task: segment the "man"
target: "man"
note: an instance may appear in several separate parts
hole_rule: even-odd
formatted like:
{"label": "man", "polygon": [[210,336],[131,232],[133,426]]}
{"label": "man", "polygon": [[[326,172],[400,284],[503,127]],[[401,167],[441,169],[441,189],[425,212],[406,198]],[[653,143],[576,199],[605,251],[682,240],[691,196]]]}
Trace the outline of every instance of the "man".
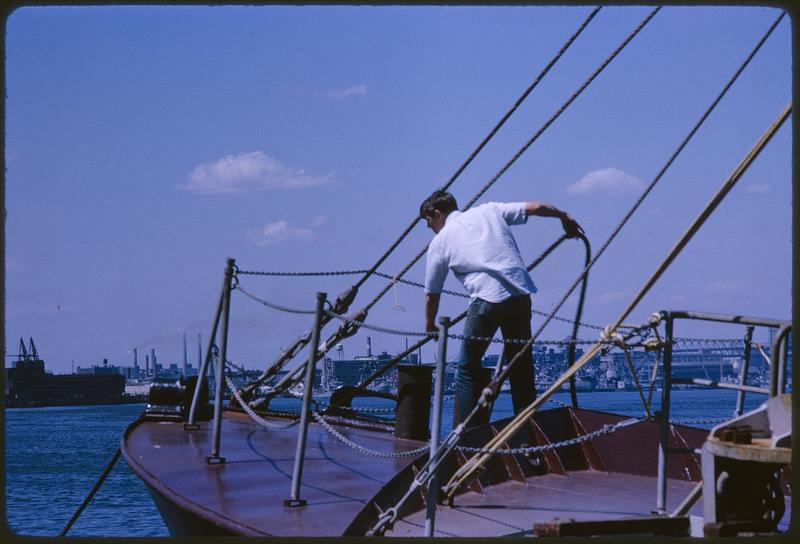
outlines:
{"label": "man", "polygon": [[[468,309],[463,334],[467,337],[491,338],[500,327],[504,340],[517,339],[528,340],[531,336],[531,296],[537,289],[528,273],[509,225],[525,223],[530,215],[559,218],[566,233],[572,238],[584,231],[569,214],[549,204],[539,202],[487,203],[461,213],[452,194],[438,190],[420,205],[420,215],[435,234],[428,248],[425,283],[425,319],[427,332],[437,332],[435,320],[438,311],[441,293],[448,270],[452,270],[472,298]],[[456,398],[458,421],[464,421],[478,401],[483,384],[479,382],[481,361],[490,341],[465,339],[462,346],[456,383]],[[514,412],[518,413],[535,399],[532,353],[528,347],[509,374]],[[508,343],[504,349],[506,360],[511,361],[524,344]]]}

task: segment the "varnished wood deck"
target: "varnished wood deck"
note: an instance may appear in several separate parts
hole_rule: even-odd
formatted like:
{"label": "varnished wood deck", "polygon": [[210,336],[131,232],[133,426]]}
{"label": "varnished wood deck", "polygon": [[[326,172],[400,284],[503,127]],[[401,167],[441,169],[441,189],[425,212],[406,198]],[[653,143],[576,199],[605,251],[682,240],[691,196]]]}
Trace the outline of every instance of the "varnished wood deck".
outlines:
{"label": "varnished wood deck", "polygon": [[[573,519],[577,521],[625,518],[648,515],[655,508],[656,482],[655,477],[586,470],[571,472],[566,476],[551,474],[530,478],[526,483],[509,481],[485,489],[483,494],[471,492],[458,496],[452,507],[441,506],[437,509],[435,521],[436,536],[482,537],[532,534],[533,523]],[[422,536],[425,523],[425,511],[412,514],[396,523],[393,532],[387,532],[387,536]],[[692,489],[694,483],[668,480],[668,510],[674,510]],[[690,512],[694,515],[702,515],[702,502]]]}
{"label": "varnished wood deck", "polygon": [[[140,422],[131,426],[122,441],[123,455],[133,471],[147,484],[172,534],[232,534],[258,536],[342,536],[349,529],[349,534],[363,534],[374,522],[376,512],[394,504],[392,497],[408,488],[412,470],[403,471],[416,459],[427,460],[427,452],[415,458],[390,459],[364,455],[341,443],[316,423],[310,424],[301,492],[308,505],[291,509],[282,503],[290,494],[298,427],[270,431],[251,421],[244,413],[224,412],[220,454],[227,462],[210,466],[205,460],[211,450],[211,422],[202,422],[198,430],[184,430],[182,422]],[[650,421],[593,440],[591,448],[602,459],[588,464],[578,445],[560,449],[555,472],[526,467],[524,481],[500,480],[456,496],[454,505],[437,507],[436,536],[492,536],[532,534],[533,523],[560,520],[598,520],[650,515],[656,500],[655,462],[658,426]],[[691,490],[700,473],[695,455],[678,455],[670,457],[667,502],[667,511],[673,511]],[[364,447],[388,453],[418,449],[424,443],[396,438],[390,433],[336,426],[341,433]],[[535,417],[552,442],[568,437],[572,411],[559,409],[541,412]],[[425,508],[400,518],[387,536],[424,536]],[[576,410],[587,432],[623,417],[586,410]],[[681,428],[681,437],[696,447],[705,439],[707,430]],[[475,429],[472,445],[483,444],[491,429]],[[406,480],[398,485],[383,488],[402,471]],[[486,474],[502,472],[503,462],[497,460]],[[701,516],[701,501],[689,513]],[[286,424],[286,419],[266,418],[278,424]],[[779,527],[786,529],[788,513]],[[792,504],[787,496],[787,513]]]}
{"label": "varnished wood deck", "polygon": [[[185,431],[181,422],[144,422],[133,428],[123,439],[123,451],[126,461],[152,490],[185,509],[211,520],[225,532],[254,535],[291,536],[323,535],[339,536],[367,501],[393,476],[414,459],[407,458],[396,460],[359,455],[315,424],[310,424],[301,491],[301,497],[309,501],[306,507],[289,508],[282,505],[290,494],[298,426],[285,430],[268,430],[252,422],[246,415],[226,412],[223,420],[220,453],[226,460],[225,464],[209,465],[205,461],[211,450],[211,422],[201,422],[199,430]],[[356,443],[375,450],[400,452],[419,448],[422,443],[396,438],[387,433],[339,427],[340,432]],[[273,419],[276,424],[285,424],[287,420]]]}

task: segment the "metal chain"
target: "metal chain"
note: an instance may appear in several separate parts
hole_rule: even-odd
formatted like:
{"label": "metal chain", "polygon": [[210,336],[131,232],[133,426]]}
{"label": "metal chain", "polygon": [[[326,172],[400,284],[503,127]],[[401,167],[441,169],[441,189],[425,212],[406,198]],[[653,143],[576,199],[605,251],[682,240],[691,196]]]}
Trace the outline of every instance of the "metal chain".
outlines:
{"label": "metal chain", "polygon": [[270,302],[251,293],[239,285],[237,289],[239,291],[250,298],[264,305],[273,309],[285,312],[297,314],[315,314],[317,310],[304,310],[287,307]]}
{"label": "metal chain", "polygon": [[242,408],[253,421],[266,428],[277,430],[283,430],[291,428],[299,423],[299,418],[286,425],[278,425],[270,422],[264,419],[254,412],[242,398],[239,393],[237,388],[228,375],[225,376],[227,385],[233,393],[234,397]]}
{"label": "metal chain", "polygon": [[539,453],[569,446],[576,445],[613,432],[624,427],[647,420],[647,418],[635,418],[621,421],[615,424],[607,424],[595,431],[569,439],[560,442],[537,446],[503,449],[484,448],[461,446],[456,446],[456,449],[464,452],[486,454],[521,454],[525,455],[530,454]]}
{"label": "metal chain", "polygon": [[249,275],[275,277],[281,276],[298,277],[325,276],[332,276],[355,275],[367,273],[369,271],[365,269],[363,270],[353,270],[331,271],[305,272],[290,272],[260,271],[237,270],[237,274],[242,275]]}
{"label": "metal chain", "polygon": [[311,413],[315,420],[329,432],[333,436],[346,445],[361,453],[372,456],[384,458],[390,458],[395,459],[416,456],[427,451],[431,448],[427,446],[404,452],[384,452],[370,449],[355,443],[340,433],[335,429],[319,414],[312,410]]}
{"label": "metal chain", "polygon": [[670,420],[670,423],[674,424],[685,425],[691,425],[708,424],[721,423],[728,420],[730,418],[709,418],[705,419],[692,419],[674,420]]}
{"label": "metal chain", "polygon": [[[327,314],[344,322],[351,323],[359,327],[378,332],[402,336],[431,337],[436,337],[438,333],[432,332],[426,332],[410,331],[394,329],[374,325],[363,322],[325,310]],[[459,340],[466,340],[480,342],[488,342],[508,344],[526,344],[531,339],[505,339],[474,336],[469,336],[454,334],[447,334],[448,338]],[[576,339],[574,342],[571,340],[549,340],[537,341],[536,344],[556,345],[561,346],[573,344],[580,344],[593,345],[599,342],[594,340],[580,340]],[[601,340],[600,343],[604,343],[612,345],[617,345],[612,341]]]}
{"label": "metal chain", "polygon": [[[353,270],[351,271],[332,271],[310,272],[282,272],[260,271],[237,271],[237,274],[246,275],[275,276],[327,276],[350,275],[367,272],[367,270]],[[236,285],[238,289],[248,296],[268,307],[279,310],[293,313],[306,314],[313,314],[315,310],[302,310],[290,308],[273,303],[260,298],[245,290],[240,285]],[[400,278],[396,278],[395,282],[419,288],[424,288],[424,284],[417,282]],[[443,289],[441,293],[462,298],[471,298],[467,293],[459,292]],[[585,323],[578,323],[579,326],[596,330],[603,330],[603,327],[597,325]],[[373,275],[387,279],[393,279],[396,277],[376,270]],[[554,316],[553,319],[565,323],[574,324],[575,321],[559,316]],[[547,313],[540,310],[532,309],[532,313],[542,316],[547,316]]]}

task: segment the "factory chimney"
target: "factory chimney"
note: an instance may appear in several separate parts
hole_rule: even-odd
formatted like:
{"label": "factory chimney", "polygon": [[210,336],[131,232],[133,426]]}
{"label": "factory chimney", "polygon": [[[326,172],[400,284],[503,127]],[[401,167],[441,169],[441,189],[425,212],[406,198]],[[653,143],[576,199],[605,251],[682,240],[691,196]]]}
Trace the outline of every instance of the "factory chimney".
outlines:
{"label": "factory chimney", "polygon": [[157,377],[157,371],[156,360],[155,349],[151,348],[152,369],[153,370],[152,374],[154,378]]}
{"label": "factory chimney", "polygon": [[134,358],[134,368],[138,369],[138,352],[137,348],[133,348]]}
{"label": "factory chimney", "polygon": [[197,356],[197,362],[198,372],[202,365],[202,358],[201,337],[201,333],[197,333],[197,349],[198,347]]}
{"label": "factory chimney", "polygon": [[371,357],[372,356],[371,341],[371,337],[368,336],[366,339],[367,339],[367,357]]}
{"label": "factory chimney", "polygon": [[146,354],[146,359],[145,374],[145,378],[149,377],[150,374],[149,355]]}
{"label": "factory chimney", "polygon": [[187,341],[186,334],[184,331],[183,336],[183,375],[186,376],[187,374],[187,363],[188,365],[187,356]]}

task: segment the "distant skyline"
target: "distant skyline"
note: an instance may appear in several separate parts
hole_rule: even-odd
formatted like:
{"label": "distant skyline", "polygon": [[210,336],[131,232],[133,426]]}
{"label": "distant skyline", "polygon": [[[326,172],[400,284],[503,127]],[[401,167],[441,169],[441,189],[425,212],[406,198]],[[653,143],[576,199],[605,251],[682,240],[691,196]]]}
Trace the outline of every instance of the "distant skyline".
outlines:
{"label": "distant skyline", "polygon": [[[227,258],[235,258],[240,270],[318,271],[368,269],[418,213],[419,203],[447,180],[588,15],[593,6],[104,6],[100,7],[21,7],[6,19],[5,202],[5,344],[7,364],[16,355],[19,338],[33,338],[48,370],[60,373],[95,364],[133,365],[133,348],[140,349],[139,366],[152,348],[162,363],[183,362],[183,333],[189,338],[189,362],[195,365],[197,332],[206,345]],[[583,225],[595,252],[781,12],[771,7],[666,6],[478,202],[544,200],[568,211]],[[791,20],[787,15],[590,274],[583,321],[600,327],[612,323],[709,199],[792,96]],[[690,310],[791,319],[792,122],[790,118],[704,227],[627,321],[640,324],[658,309]],[[519,109],[451,188],[462,207],[521,147],[654,7],[605,5]],[[311,326],[312,316],[276,312],[234,292],[228,358],[248,368],[263,368]],[[361,276],[282,278],[241,276],[241,286],[278,305],[312,309],[317,290],[334,298]],[[578,242],[568,241],[534,271],[534,310],[549,312],[580,272],[584,254]],[[371,310],[368,323],[401,331],[423,331],[422,290],[400,283]],[[558,220],[532,218],[513,230],[526,261],[532,261],[561,234]],[[365,354],[368,335],[375,353],[403,350],[407,338],[364,329],[343,343],[345,358]],[[378,270],[396,274],[432,237],[422,221]],[[678,336],[731,337],[721,327],[679,325]],[[387,282],[374,277],[364,284],[351,310],[364,306]],[[445,296],[440,314],[455,317],[466,307],[465,299]],[[541,339],[562,339],[571,332],[568,324],[553,322]],[[424,257],[404,278],[423,282]],[[571,319],[578,299],[573,295],[558,315]],[[597,339],[596,329],[581,329],[581,339]],[[445,288],[463,291],[451,273]],[[435,346],[423,347],[423,359],[432,361]],[[447,358],[456,357],[460,343],[452,341]],[[544,318],[533,315],[534,331]]]}

